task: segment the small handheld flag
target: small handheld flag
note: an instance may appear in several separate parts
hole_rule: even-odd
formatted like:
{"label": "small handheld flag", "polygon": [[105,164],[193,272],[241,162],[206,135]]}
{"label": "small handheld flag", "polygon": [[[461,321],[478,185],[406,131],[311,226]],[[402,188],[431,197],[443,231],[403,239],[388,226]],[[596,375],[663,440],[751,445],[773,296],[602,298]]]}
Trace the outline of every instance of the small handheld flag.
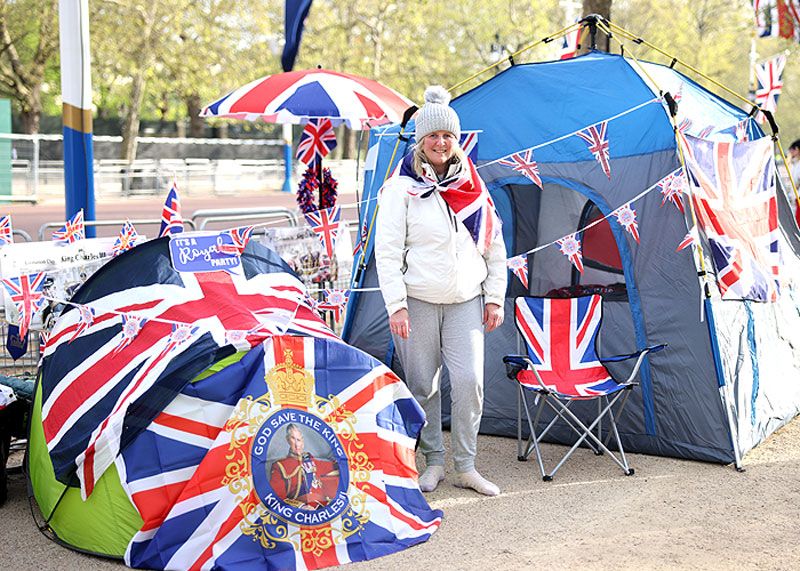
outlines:
{"label": "small handheld flag", "polygon": [[178,192],[177,185],[174,181],[168,193],[162,212],[161,221],[161,225],[158,237],[162,237],[171,234],[183,232],[183,222],[180,213],[180,202]]}
{"label": "small handheld flag", "polygon": [[57,231],[53,232],[52,236],[52,240],[60,244],[70,244],[80,240],[85,239],[85,230],[83,209],[81,209]]}

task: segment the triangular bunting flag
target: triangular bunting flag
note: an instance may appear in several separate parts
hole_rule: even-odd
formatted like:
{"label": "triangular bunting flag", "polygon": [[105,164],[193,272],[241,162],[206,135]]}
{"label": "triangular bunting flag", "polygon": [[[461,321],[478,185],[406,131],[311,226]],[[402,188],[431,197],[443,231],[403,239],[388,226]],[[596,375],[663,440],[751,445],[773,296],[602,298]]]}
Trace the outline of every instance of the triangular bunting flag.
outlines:
{"label": "triangular bunting flag", "polygon": [[693,227],[685,236],[681,242],[680,242],[675,251],[678,252],[690,246],[690,245],[694,245],[697,241],[697,232],[696,227]]}
{"label": "triangular bunting flag", "polygon": [[601,166],[609,181],[611,177],[609,143],[607,133],[608,122],[604,121],[577,133],[577,135],[585,141],[589,145],[589,150]]}
{"label": "triangular bunting flag", "polygon": [[95,312],[93,308],[84,305],[80,305],[76,308],[78,309],[79,319],[75,331],[68,341],[70,343],[88,329],[94,322]]}
{"label": "triangular bunting flag", "polygon": [[577,234],[572,234],[561,239],[556,242],[559,245],[561,253],[568,257],[571,263],[582,273],[584,268],[582,261],[581,244]]}
{"label": "triangular bunting flag", "polygon": [[537,163],[533,159],[533,149],[528,149],[522,152],[512,154],[499,161],[499,164],[510,167],[515,171],[520,173],[530,180],[540,188],[542,188],[542,183]]}
{"label": "triangular bunting flag", "polygon": [[340,319],[341,314],[346,308],[351,290],[325,289],[324,291],[325,301],[316,305],[320,309],[334,311],[334,319],[338,322]]}
{"label": "triangular bunting flag", "polygon": [[686,186],[686,182],[682,167],[664,177],[657,185],[662,195],[661,207],[668,201],[675,205],[680,212],[684,214],[683,196],[683,192]]}
{"label": "triangular bunting flag", "polygon": [[337,205],[330,208],[315,211],[303,214],[312,230],[318,235],[329,258],[333,257],[334,250],[340,227],[340,207]]}
{"label": "triangular bunting flag", "polygon": [[639,242],[638,224],[636,220],[636,213],[631,207],[630,202],[614,211],[614,215],[615,215],[619,224],[633,236],[637,243]]}
{"label": "triangular bunting flag", "polygon": [[131,343],[138,335],[142,328],[148,320],[146,318],[140,317],[130,314],[122,314],[122,338],[112,352],[112,355],[116,355]]}
{"label": "triangular bunting flag", "polygon": [[528,271],[527,254],[515,256],[507,260],[507,266],[520,281],[527,291],[529,286],[528,277]]}

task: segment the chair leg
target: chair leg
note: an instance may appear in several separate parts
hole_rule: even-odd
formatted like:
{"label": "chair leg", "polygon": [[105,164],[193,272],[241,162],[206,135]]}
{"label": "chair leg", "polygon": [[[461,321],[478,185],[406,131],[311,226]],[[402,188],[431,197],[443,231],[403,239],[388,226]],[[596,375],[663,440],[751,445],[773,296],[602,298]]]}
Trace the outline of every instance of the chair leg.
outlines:
{"label": "chair leg", "polygon": [[[592,442],[621,468],[626,475],[631,475],[635,472],[628,466],[613,416],[613,407],[622,394],[617,394],[612,400],[606,399],[607,405],[601,408],[599,415],[592,423],[587,426],[571,411],[567,405],[557,400],[554,401],[561,409],[559,416],[567,420],[567,416],[576,425],[581,428],[581,433],[578,439],[548,475],[551,480],[554,475],[579,446],[585,441]],[[594,433],[595,428],[606,414],[610,414],[612,430],[621,453],[621,459],[616,456]]]}

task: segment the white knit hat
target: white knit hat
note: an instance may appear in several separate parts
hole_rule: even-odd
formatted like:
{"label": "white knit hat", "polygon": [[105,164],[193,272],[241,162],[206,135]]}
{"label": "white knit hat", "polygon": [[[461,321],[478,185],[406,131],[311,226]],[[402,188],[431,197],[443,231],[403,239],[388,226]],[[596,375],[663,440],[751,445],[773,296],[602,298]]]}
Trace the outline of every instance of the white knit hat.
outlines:
{"label": "white knit hat", "polygon": [[425,90],[424,97],[425,102],[417,114],[415,120],[416,129],[415,136],[417,143],[430,133],[437,131],[447,131],[454,134],[459,141],[461,134],[460,121],[455,111],[449,104],[451,97],[447,90],[441,86],[430,86]]}

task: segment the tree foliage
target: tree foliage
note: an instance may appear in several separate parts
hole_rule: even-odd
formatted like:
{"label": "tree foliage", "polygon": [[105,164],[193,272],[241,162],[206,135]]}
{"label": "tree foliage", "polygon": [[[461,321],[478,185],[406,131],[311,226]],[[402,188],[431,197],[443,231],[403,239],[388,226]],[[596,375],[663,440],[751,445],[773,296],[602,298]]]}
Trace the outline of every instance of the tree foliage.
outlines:
{"label": "tree foliage", "polygon": [[[203,124],[195,119],[201,107],[236,87],[264,75],[280,71],[280,52],[283,41],[283,0],[92,0],[90,18],[94,100],[97,117],[122,118],[129,134],[138,132],[138,116],[164,125],[187,124],[186,134],[201,134]],[[455,96],[509,65],[509,56],[567,25],[565,4],[576,5],[576,0],[545,0],[524,3],[517,0],[454,1],[444,4],[430,0],[314,0],[295,68],[324,67],[368,76],[389,85],[418,103],[428,83],[451,87],[496,63],[496,67],[455,88]],[[609,8],[612,21],[744,96],[751,88],[749,53],[754,31],[750,0],[582,0],[583,10]],[[30,114],[38,107],[51,113],[60,109],[58,68],[56,0],[0,0],[0,34],[8,33],[0,54],[0,92],[13,99],[15,112]],[[786,50],[790,53],[777,117],[788,141],[800,134],[800,66],[796,45],[781,39],[756,39],[756,48],[761,58]],[[628,54],[669,64],[667,56],[618,37],[611,41],[611,50],[618,53],[621,39]],[[558,54],[557,40],[515,55],[514,62],[552,59]],[[678,69],[743,108],[748,106],[678,64]]]}

